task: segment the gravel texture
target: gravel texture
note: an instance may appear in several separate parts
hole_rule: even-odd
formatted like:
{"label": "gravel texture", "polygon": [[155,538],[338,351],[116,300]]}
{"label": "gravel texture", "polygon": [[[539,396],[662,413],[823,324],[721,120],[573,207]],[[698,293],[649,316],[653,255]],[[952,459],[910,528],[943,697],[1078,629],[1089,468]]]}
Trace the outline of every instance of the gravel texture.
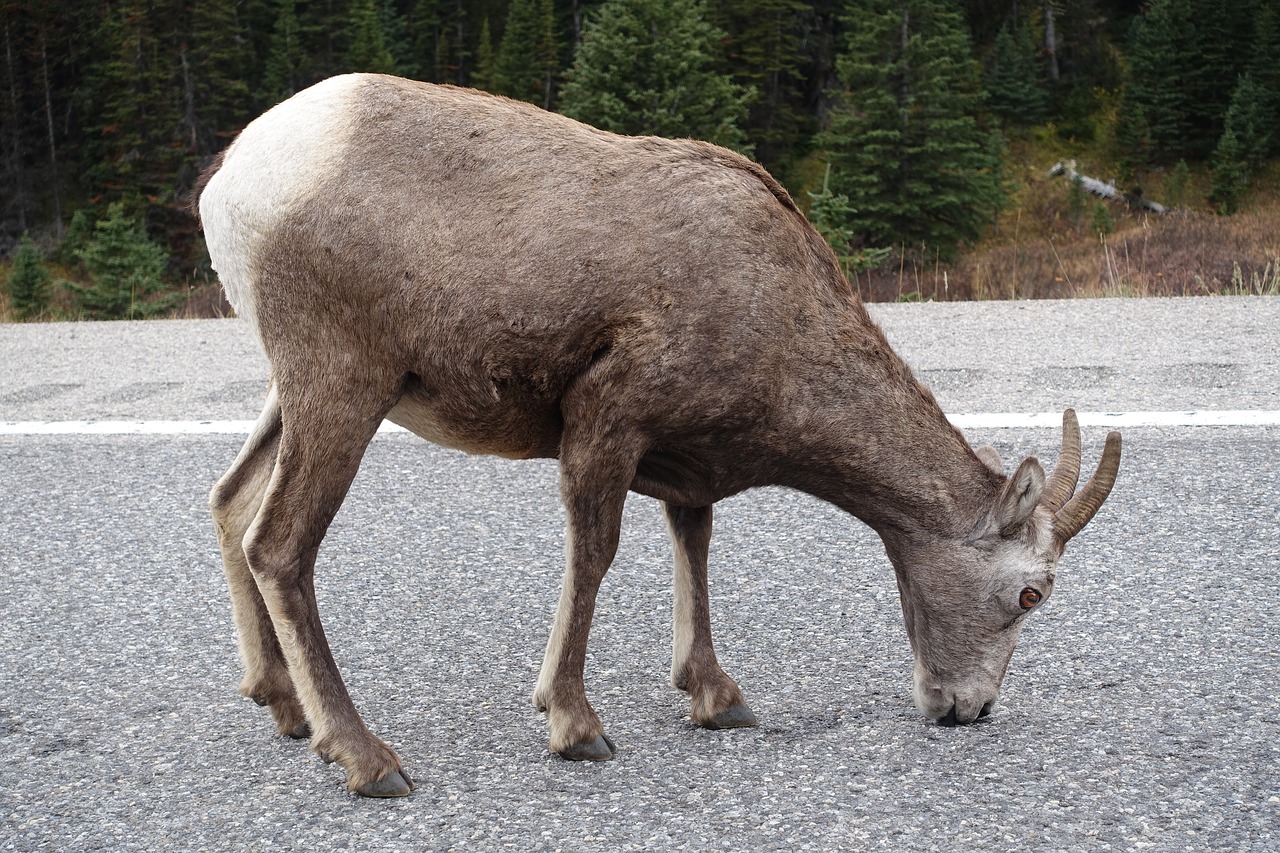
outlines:
{"label": "gravel texture", "polygon": [[[366,801],[346,793],[342,771],[323,764],[300,743],[275,738],[268,714],[235,692],[239,675],[227,597],[205,502],[209,487],[235,455],[240,439],[226,436],[0,436],[0,850],[1272,850],[1280,848],[1280,624],[1279,428],[1128,429],[1119,485],[1099,516],[1067,550],[1054,596],[1027,625],[996,712],[978,725],[948,730],[926,722],[910,705],[910,655],[891,571],[876,536],[856,521],[807,496],[769,488],[721,503],[711,557],[717,649],[761,721],[757,729],[710,733],[690,724],[685,697],[666,683],[670,649],[670,549],[655,501],[630,500],[619,555],[602,589],[587,668],[589,693],[620,753],[608,764],[570,764],[545,752],[545,724],[529,703],[562,574],[563,528],[554,464],[465,457],[400,434],[377,438],[321,553],[317,585],[330,640],[355,700],[371,727],[396,747],[419,786],[406,801]],[[1280,300],[1202,299],[875,307],[893,342],[936,388],[948,411],[1277,408]],[[0,420],[111,418],[253,418],[265,383],[265,366],[242,322],[216,321],[0,327]],[[1058,437],[1046,430],[973,430],[972,443],[994,443],[1009,462],[1032,452],[1052,463]],[[1085,465],[1096,462],[1103,434],[1086,428]]]}

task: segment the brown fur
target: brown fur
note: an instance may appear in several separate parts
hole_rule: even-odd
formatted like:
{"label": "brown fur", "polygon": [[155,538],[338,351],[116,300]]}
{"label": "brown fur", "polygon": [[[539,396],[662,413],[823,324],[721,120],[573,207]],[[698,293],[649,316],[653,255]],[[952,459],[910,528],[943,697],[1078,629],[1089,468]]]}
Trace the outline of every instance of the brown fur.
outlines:
{"label": "brown fur", "polygon": [[[753,721],[736,684],[719,666],[712,645],[706,574],[712,503],[747,488],[780,483],[827,499],[872,525],[883,536],[899,577],[908,629],[925,679],[1001,678],[1015,639],[1008,612],[989,614],[997,567],[1022,566],[1010,548],[1051,554],[1026,569],[1048,592],[1056,553],[1035,481],[1009,499],[997,464],[981,461],[888,344],[841,274],[833,255],[782,188],[755,163],[705,143],[614,136],[520,103],[458,89],[365,75],[355,105],[360,132],[321,189],[322,203],[296,210],[256,246],[253,294],[257,327],[272,368],[273,390],[256,434],[212,494],[246,667],[246,692],[266,699],[285,731],[303,711],[321,752],[346,766],[353,791],[408,793],[398,758],[365,728],[348,697],[324,638],[311,585],[315,554],[378,425],[385,416],[434,441],[478,453],[559,458],[569,528],[565,582],[533,702],[548,711],[551,749],[574,758],[607,758],[613,749],[585,695],[583,668],[597,589],[615,554],[624,498],[630,489],[664,501],[676,553],[676,632],[671,679],[690,693],[694,720],[707,725],[748,725]],[[952,714],[967,722],[995,698],[985,681],[978,700],[956,691]],[[217,163],[199,186],[217,196]],[[236,169],[235,147],[220,168]],[[292,696],[278,687],[290,676]]]}

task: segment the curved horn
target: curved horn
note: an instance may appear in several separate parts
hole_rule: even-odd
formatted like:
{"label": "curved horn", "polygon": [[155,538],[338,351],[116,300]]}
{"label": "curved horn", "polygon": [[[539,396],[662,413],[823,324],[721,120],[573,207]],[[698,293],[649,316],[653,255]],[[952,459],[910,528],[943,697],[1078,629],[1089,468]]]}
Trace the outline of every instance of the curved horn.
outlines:
{"label": "curved horn", "polygon": [[1097,469],[1080,492],[1071,499],[1054,517],[1053,532],[1058,544],[1063,545],[1081,530],[1094,516],[1111,491],[1117,476],[1121,455],[1121,434],[1113,431],[1108,434],[1102,456]]}
{"label": "curved horn", "polygon": [[1060,456],[1046,485],[1041,501],[1052,513],[1057,514],[1073,495],[1079,478],[1081,459],[1081,443],[1079,426],[1075,411],[1068,408],[1063,415],[1063,434]]}

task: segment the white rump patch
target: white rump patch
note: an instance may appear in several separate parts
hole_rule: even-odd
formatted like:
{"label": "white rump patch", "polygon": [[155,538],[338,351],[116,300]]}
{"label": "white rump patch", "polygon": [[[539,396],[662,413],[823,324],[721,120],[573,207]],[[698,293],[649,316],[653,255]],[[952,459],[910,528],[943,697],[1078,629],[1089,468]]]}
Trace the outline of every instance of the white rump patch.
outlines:
{"label": "white rump patch", "polygon": [[282,102],[249,124],[228,150],[220,170],[212,177],[200,199],[200,212],[210,256],[228,299],[239,315],[256,325],[254,289],[258,272],[257,256],[264,242],[292,212],[311,203],[328,178],[333,175],[357,129],[351,106],[364,76],[353,74],[330,78]]}

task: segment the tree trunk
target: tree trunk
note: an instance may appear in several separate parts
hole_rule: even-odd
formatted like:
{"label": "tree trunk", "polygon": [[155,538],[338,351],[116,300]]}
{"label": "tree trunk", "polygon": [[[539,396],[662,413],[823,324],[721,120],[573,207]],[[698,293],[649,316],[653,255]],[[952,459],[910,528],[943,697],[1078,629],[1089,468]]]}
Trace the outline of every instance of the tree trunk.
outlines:
{"label": "tree trunk", "polygon": [[1053,5],[1053,0],[1044,0],[1043,5],[1045,25],[1045,48],[1049,58],[1049,77],[1055,83],[1059,82],[1060,73],[1056,46],[1055,15]]}
{"label": "tree trunk", "polygon": [[54,226],[56,239],[60,242],[63,236],[63,216],[60,191],[60,180],[57,155],[57,150],[47,52],[47,37],[43,30],[41,34],[40,51],[46,125],[48,137],[51,172],[50,182],[53,192],[55,221]]}
{"label": "tree trunk", "polygon": [[9,160],[14,189],[14,201],[18,222],[18,230],[21,234],[27,230],[26,211],[26,201],[22,151],[20,103],[18,92],[17,72],[14,61],[11,30],[7,21],[5,27],[5,52],[9,81],[10,121]]}

